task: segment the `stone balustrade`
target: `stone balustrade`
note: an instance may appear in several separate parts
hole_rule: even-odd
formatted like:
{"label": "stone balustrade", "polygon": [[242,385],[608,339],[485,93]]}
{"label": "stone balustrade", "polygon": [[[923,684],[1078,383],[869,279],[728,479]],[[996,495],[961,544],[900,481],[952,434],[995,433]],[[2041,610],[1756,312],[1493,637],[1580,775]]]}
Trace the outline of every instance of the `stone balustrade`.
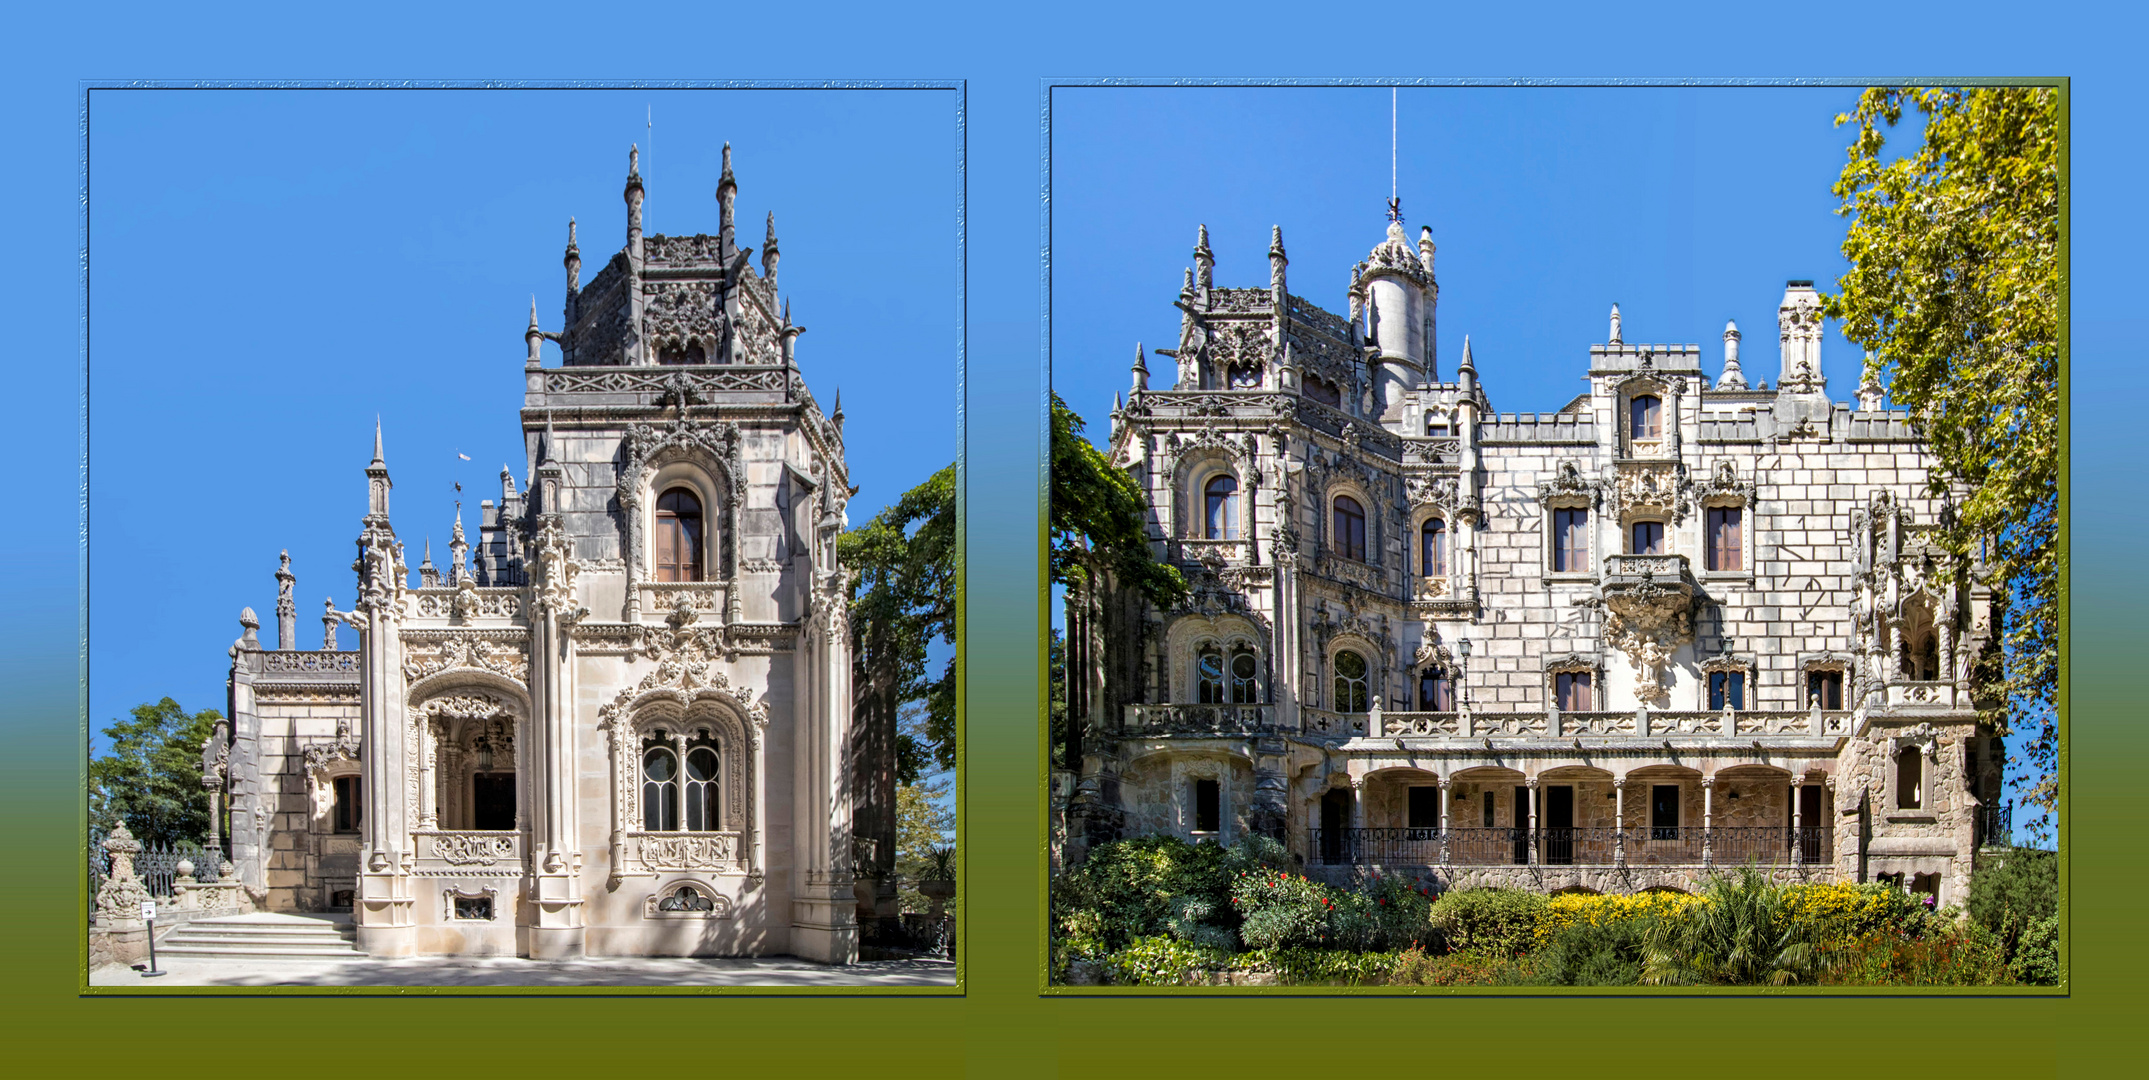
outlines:
{"label": "stone balustrade", "polygon": [[1271,705],[1171,704],[1128,705],[1122,721],[1123,733],[1131,735],[1214,735],[1221,736],[1272,732],[1277,730],[1276,707]]}

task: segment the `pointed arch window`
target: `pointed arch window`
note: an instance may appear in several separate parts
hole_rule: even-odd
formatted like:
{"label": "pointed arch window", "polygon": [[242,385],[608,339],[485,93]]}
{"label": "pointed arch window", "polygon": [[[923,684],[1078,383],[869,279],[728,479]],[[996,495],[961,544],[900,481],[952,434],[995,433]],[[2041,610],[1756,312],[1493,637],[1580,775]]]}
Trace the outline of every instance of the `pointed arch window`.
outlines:
{"label": "pointed arch window", "polygon": [[1258,662],[1252,649],[1241,646],[1232,651],[1229,668],[1231,699],[1232,704],[1254,704],[1259,702]]}
{"label": "pointed arch window", "polygon": [[659,743],[652,745],[646,744],[642,760],[643,784],[642,792],[643,828],[647,831],[676,831],[679,827],[680,793],[678,759],[671,747]]}
{"label": "pointed arch window", "polygon": [[1222,704],[1225,698],[1223,653],[1219,648],[1212,644],[1203,646],[1198,653],[1196,677],[1197,702],[1201,704]]}
{"label": "pointed arch window", "polygon": [[1447,575],[1447,534],[1443,520],[1437,517],[1428,519],[1421,528],[1421,557],[1420,561],[1421,575],[1429,578]]}
{"label": "pointed arch window", "polygon": [[1222,474],[1209,479],[1204,490],[1206,507],[1205,538],[1211,540],[1236,540],[1240,538],[1239,486],[1236,478],[1227,474]]}
{"label": "pointed arch window", "polygon": [[1347,494],[1336,498],[1333,505],[1333,533],[1336,553],[1343,557],[1362,562],[1366,557],[1366,515],[1361,504]]}
{"label": "pointed arch window", "polygon": [[702,580],[702,559],[704,528],[701,501],[685,488],[674,488],[664,492],[657,500],[655,520],[655,548],[656,580],[663,582],[689,582]]}
{"label": "pointed arch window", "polygon": [[1337,654],[1334,661],[1333,706],[1336,712],[1356,713],[1369,711],[1369,696],[1368,667],[1364,658],[1355,652],[1345,651]]}

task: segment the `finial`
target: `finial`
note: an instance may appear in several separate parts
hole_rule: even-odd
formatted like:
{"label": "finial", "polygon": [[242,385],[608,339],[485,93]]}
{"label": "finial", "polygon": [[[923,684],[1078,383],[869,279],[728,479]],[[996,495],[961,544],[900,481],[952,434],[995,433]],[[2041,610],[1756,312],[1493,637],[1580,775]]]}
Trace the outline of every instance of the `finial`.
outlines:
{"label": "finial", "polygon": [[1430,276],[1434,271],[1434,261],[1436,250],[1430,226],[1421,226],[1421,230],[1418,245],[1420,261],[1426,273]]}
{"label": "finial", "polygon": [[531,294],[530,305],[530,313],[529,330],[536,331],[539,327],[536,302],[533,294]]}
{"label": "finial", "polygon": [[629,173],[631,178],[638,178],[638,145],[630,143],[630,154]]}
{"label": "finial", "polygon": [[833,403],[833,410],[831,414],[831,419],[839,423],[844,416],[842,405],[840,385],[835,391]]}
{"label": "finial", "polygon": [[1197,244],[1193,254],[1195,261],[1195,287],[1205,291],[1213,286],[1213,255],[1210,250],[1208,232],[1206,224],[1198,225]]}
{"label": "finial", "polygon": [[719,199],[723,197],[727,188],[735,191],[737,186],[732,166],[731,145],[727,141],[722,148],[722,168],[718,188]]}
{"label": "finial", "polygon": [[1623,344],[1622,335],[1621,315],[1619,306],[1616,302],[1612,305],[1609,317],[1609,343],[1614,345]]}
{"label": "finial", "polygon": [[772,210],[767,216],[765,240],[762,252],[763,276],[773,285],[775,281],[780,257],[777,234],[774,223],[774,215]]}
{"label": "finial", "polygon": [[1723,390],[1743,390],[1749,388],[1741,370],[1739,354],[1742,335],[1734,321],[1728,320],[1723,334],[1724,350],[1724,362],[1722,374],[1717,383],[1717,388]]}
{"label": "finial", "polygon": [[1149,372],[1147,368],[1145,350],[1142,343],[1138,342],[1136,358],[1131,369],[1133,376],[1132,385],[1133,391],[1138,392],[1147,391]]}
{"label": "finial", "polygon": [[572,215],[570,219],[567,245],[569,250],[577,250],[578,246],[577,243],[576,220]]}
{"label": "finial", "polygon": [[1115,391],[1115,398],[1113,410],[1116,413],[1122,411],[1124,406],[1123,397],[1121,391]]}
{"label": "finial", "polygon": [[1272,236],[1269,254],[1273,258],[1284,258],[1285,252],[1280,225],[1272,225]]}
{"label": "finial", "polygon": [[1390,224],[1400,226],[1404,219],[1400,206],[1400,197],[1391,197],[1387,203],[1387,219]]}
{"label": "finial", "polygon": [[376,422],[375,443],[372,464],[384,464],[382,432],[380,418],[377,413]]}
{"label": "finial", "polygon": [[1197,243],[1195,251],[1197,257],[1203,257],[1209,255],[1209,234],[1205,224],[1198,224]]}
{"label": "finial", "polygon": [[1474,371],[1473,355],[1470,336],[1466,334],[1461,360],[1458,367],[1458,371],[1466,369]]}
{"label": "finial", "polygon": [[1192,267],[1184,268],[1184,275],[1181,294],[1182,298],[1190,298],[1194,290],[1194,273]]}
{"label": "finial", "polygon": [[428,533],[425,539],[423,549],[423,556],[421,564],[421,568],[426,568],[432,565],[430,549],[430,538]]}

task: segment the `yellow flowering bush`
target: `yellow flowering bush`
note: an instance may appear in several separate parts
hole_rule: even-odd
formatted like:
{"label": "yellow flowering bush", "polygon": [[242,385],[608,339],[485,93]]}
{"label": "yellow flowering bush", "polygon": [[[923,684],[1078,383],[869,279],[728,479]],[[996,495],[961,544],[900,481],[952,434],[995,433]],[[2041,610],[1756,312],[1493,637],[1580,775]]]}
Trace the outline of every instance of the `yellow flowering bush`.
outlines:
{"label": "yellow flowering bush", "polygon": [[1793,919],[1809,925],[1816,943],[1837,944],[1882,933],[1894,934],[1914,930],[1925,914],[1916,897],[1887,884],[1839,882],[1791,886],[1784,890],[1784,909]]}
{"label": "yellow flowering bush", "polygon": [[1622,895],[1562,894],[1551,898],[1547,910],[1536,925],[1535,938],[1538,945],[1545,945],[1570,926],[1606,927],[1625,921],[1678,913],[1695,904],[1704,902],[1699,897],[1675,892],[1642,892]]}

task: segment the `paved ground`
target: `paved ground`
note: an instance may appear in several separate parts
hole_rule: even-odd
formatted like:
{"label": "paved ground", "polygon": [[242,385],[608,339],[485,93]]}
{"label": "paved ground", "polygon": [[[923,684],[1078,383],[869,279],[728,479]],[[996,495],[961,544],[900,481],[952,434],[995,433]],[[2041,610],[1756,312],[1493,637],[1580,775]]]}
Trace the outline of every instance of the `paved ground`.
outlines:
{"label": "paved ground", "polygon": [[855,987],[949,987],[955,984],[954,964],[943,961],[913,960],[872,961],[846,967],[822,965],[790,957],[749,958],[613,958],[570,961],[534,961],[516,958],[426,958],[341,961],[176,958],[159,958],[166,975],[147,979],[132,969],[112,965],[90,973],[90,985],[104,987],[238,986],[686,986]]}

